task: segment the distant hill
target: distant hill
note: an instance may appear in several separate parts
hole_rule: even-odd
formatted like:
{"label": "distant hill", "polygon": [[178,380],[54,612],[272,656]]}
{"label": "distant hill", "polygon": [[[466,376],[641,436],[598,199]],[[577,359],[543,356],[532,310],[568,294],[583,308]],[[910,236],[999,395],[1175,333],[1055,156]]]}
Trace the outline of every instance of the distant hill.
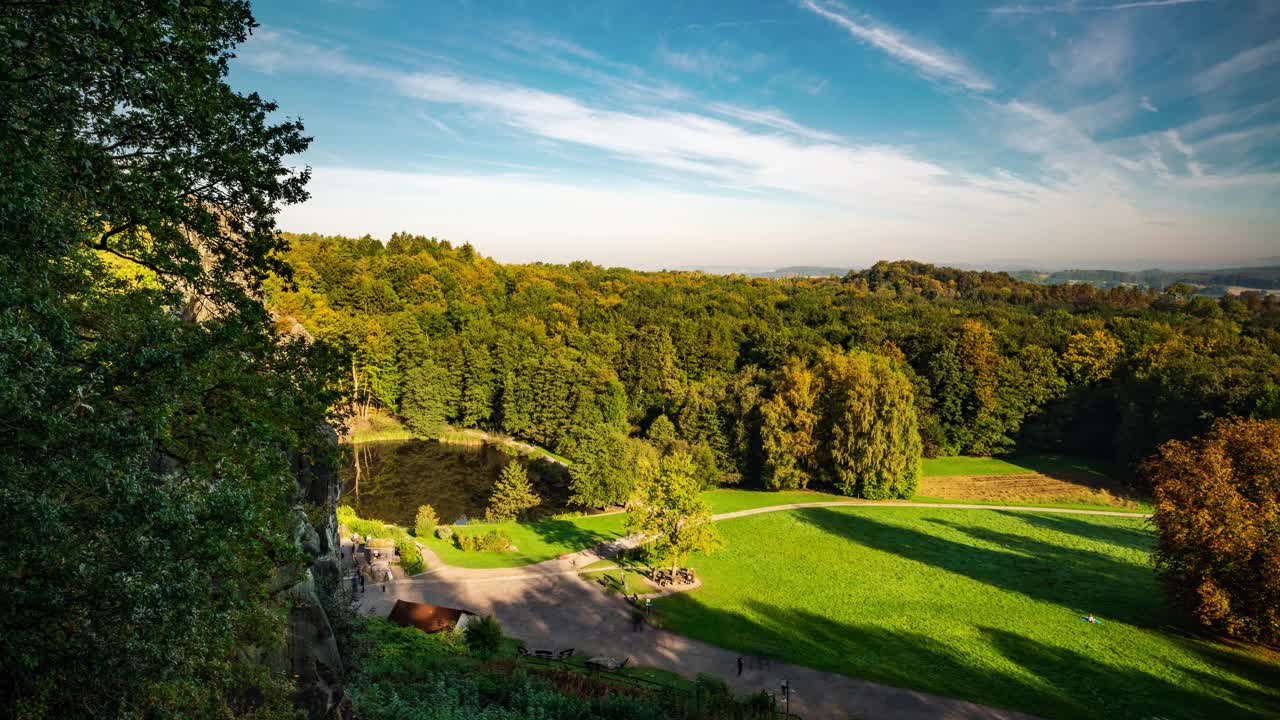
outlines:
{"label": "distant hill", "polygon": [[1009,273],[1017,279],[1042,284],[1085,283],[1105,288],[1126,286],[1161,289],[1177,283],[1187,284],[1195,287],[1207,294],[1221,294],[1246,290],[1280,290],[1280,264],[1255,267],[1169,271],[1153,269],[1130,272],[1106,270],[1021,271]]}
{"label": "distant hill", "polygon": [[752,276],[771,278],[808,277],[842,277],[856,268],[825,266],[789,266],[768,271],[751,273]]}

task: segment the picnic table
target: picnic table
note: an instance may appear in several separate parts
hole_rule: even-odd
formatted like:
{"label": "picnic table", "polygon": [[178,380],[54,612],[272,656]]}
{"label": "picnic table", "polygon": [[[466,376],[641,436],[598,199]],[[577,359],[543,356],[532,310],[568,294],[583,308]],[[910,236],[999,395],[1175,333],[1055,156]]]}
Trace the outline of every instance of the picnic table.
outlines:
{"label": "picnic table", "polygon": [[687,568],[680,568],[673,570],[666,569],[653,571],[652,576],[654,582],[661,586],[681,584],[692,584],[695,580],[694,570]]}

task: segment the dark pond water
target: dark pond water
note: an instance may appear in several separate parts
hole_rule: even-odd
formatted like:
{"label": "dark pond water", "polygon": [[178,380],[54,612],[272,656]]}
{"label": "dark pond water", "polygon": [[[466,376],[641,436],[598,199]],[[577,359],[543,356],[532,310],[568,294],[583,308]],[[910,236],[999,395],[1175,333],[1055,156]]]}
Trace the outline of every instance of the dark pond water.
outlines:
{"label": "dark pond water", "polygon": [[568,477],[564,467],[542,460],[530,462],[523,458],[512,458],[493,445],[458,445],[429,441],[410,440],[363,443],[352,446],[352,457],[345,470],[342,503],[353,506],[359,516],[382,520],[409,527],[413,526],[418,505],[431,504],[443,523],[452,523],[464,518],[481,519],[493,486],[506,463],[513,462],[527,463],[530,478],[544,501],[548,512],[562,506],[565,500]]}

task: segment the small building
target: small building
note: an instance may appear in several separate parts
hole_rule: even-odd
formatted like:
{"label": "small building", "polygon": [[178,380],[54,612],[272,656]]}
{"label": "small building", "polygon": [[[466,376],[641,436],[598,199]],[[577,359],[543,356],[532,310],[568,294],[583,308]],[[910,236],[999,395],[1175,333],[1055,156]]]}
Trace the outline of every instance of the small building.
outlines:
{"label": "small building", "polygon": [[475,615],[468,611],[402,600],[397,600],[388,617],[390,621],[405,627],[414,627],[428,634],[464,628]]}

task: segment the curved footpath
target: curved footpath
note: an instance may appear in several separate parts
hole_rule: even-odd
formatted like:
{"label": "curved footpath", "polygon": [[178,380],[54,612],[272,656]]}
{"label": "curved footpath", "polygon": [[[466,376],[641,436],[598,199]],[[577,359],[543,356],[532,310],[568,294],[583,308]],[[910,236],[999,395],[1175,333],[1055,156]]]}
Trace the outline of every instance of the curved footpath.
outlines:
{"label": "curved footpath", "polygon": [[[359,599],[361,614],[386,616],[397,599],[461,608],[483,615],[492,613],[501,621],[506,633],[525,642],[532,649],[562,650],[573,647],[577,655],[631,657],[633,663],[665,669],[690,677],[705,672],[724,678],[737,693],[746,694],[765,690],[776,694],[783,679],[792,687],[792,710],[808,720],[857,717],[875,719],[932,720],[936,719],[1035,720],[1034,716],[778,662],[747,656],[743,674],[737,675],[739,653],[648,626],[636,633],[631,627],[631,607],[624,599],[579,576],[580,568],[640,544],[643,538],[635,535],[540,563],[511,568],[472,569],[445,565],[435,553],[421,545],[431,571],[387,584],[384,591],[374,584]],[[1149,517],[1145,514],[1116,511],[963,504],[852,501],[830,501],[761,507],[713,515],[715,521],[809,507],[851,506],[866,507],[913,507],[1135,517]]]}

